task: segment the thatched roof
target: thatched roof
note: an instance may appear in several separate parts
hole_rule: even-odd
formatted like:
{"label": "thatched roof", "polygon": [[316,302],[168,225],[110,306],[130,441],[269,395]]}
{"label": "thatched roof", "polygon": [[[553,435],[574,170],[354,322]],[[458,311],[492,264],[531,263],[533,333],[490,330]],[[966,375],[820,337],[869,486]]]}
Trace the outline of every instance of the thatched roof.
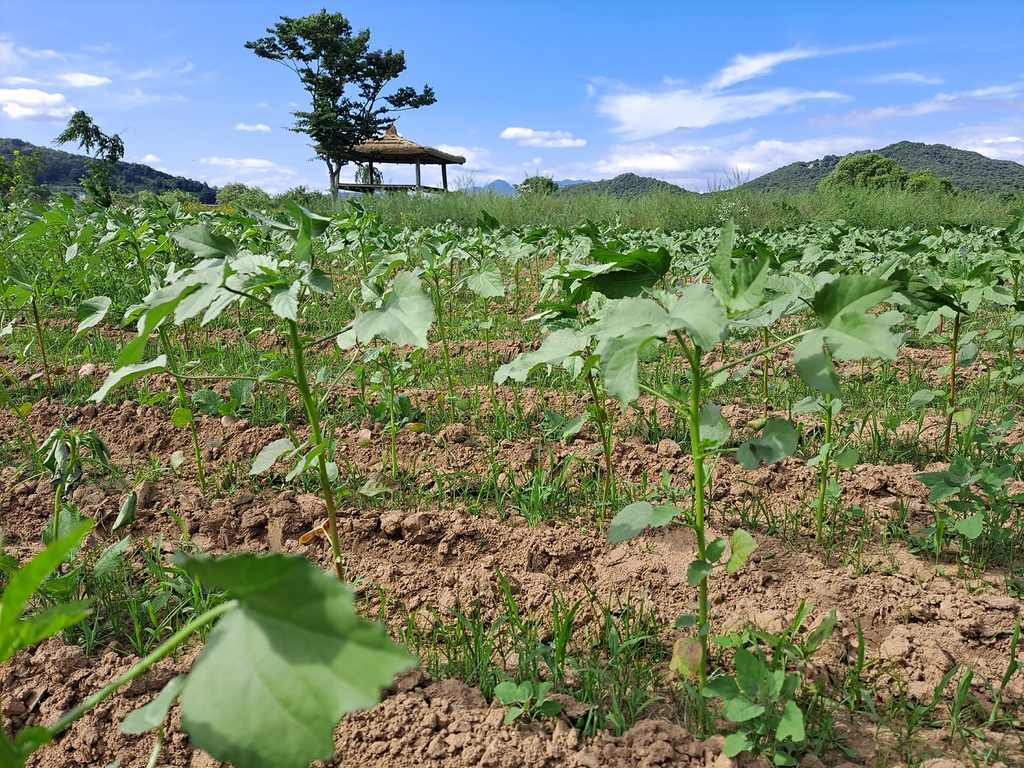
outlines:
{"label": "thatched roof", "polygon": [[467,160],[463,157],[446,153],[428,146],[417,144],[400,136],[393,124],[387,130],[384,136],[353,147],[353,152],[372,162],[416,164],[464,164]]}

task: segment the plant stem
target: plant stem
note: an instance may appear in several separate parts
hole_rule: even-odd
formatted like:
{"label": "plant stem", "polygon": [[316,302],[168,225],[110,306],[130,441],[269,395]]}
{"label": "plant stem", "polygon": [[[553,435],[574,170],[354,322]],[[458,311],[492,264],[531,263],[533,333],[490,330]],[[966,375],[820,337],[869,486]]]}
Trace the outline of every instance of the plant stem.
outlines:
{"label": "plant stem", "polygon": [[[323,444],[319,414],[308,383],[302,346],[297,323],[292,320],[287,320],[290,340],[295,366],[295,383],[299,391],[311,427],[312,449],[316,449]],[[327,469],[326,446],[318,452],[317,459],[321,488],[328,514],[328,531],[336,574],[339,580],[344,580],[342,565],[342,556],[337,527],[337,515],[335,501]]]}
{"label": "plant stem", "polygon": [[[167,368],[176,383],[180,407],[188,410],[188,403],[181,378],[178,373],[176,359],[165,327],[161,326],[158,330],[162,348],[167,359]],[[189,420],[189,426],[191,434],[196,462],[198,477],[201,493],[205,496],[208,490],[205,475],[199,438],[194,416],[190,415]]]}
{"label": "plant stem", "polygon": [[[704,452],[700,434],[699,416],[701,403],[702,375],[700,353],[699,349],[690,346],[678,331],[674,333],[690,364],[690,402],[687,414],[694,468],[694,518],[693,525],[696,536],[697,560],[706,561],[705,518],[705,490],[707,481],[705,473]],[[706,576],[698,584],[698,633],[701,644],[702,659],[698,671],[698,691],[702,691],[707,681],[708,639],[710,634],[708,596],[708,580]]]}
{"label": "plant stem", "polygon": [[958,311],[955,315],[951,344],[950,382],[948,410],[943,445],[943,454],[948,457],[950,449],[952,423],[957,381],[956,370],[958,354],[958,344],[961,316]]}
{"label": "plant stem", "polygon": [[825,400],[824,419],[825,423],[824,448],[821,462],[819,466],[818,477],[819,493],[816,508],[815,528],[816,534],[816,541],[820,543],[822,538],[824,509],[830,470],[830,462],[832,450],[833,412],[832,408],[833,398],[832,394],[825,394]]}
{"label": "plant stem", "polygon": [[587,374],[587,380],[594,402],[594,415],[600,432],[605,465],[603,492],[603,501],[608,501],[614,478],[612,447],[613,436],[611,427],[608,419],[603,397],[599,395],[597,384],[593,371],[589,370]]}
{"label": "plant stem", "polygon": [[35,296],[34,293],[31,302],[38,343],[41,354],[48,398],[52,400],[53,394],[53,390],[51,377],[42,331],[41,321]]}
{"label": "plant stem", "polygon": [[764,417],[766,421],[769,416],[770,405],[769,398],[769,376],[770,354],[767,350],[769,343],[769,333],[768,326],[764,326],[763,331],[763,345],[765,349],[764,354],[762,377],[762,389],[764,413]]}
{"label": "plant stem", "polygon": [[207,611],[177,631],[162,644],[119,677],[91,696],[76,707],[66,713],[55,723],[47,729],[51,738],[57,736],[81,717],[114,693],[121,687],[138,677],[177,648],[185,640],[199,629],[212,622],[238,605],[237,601],[231,600]]}

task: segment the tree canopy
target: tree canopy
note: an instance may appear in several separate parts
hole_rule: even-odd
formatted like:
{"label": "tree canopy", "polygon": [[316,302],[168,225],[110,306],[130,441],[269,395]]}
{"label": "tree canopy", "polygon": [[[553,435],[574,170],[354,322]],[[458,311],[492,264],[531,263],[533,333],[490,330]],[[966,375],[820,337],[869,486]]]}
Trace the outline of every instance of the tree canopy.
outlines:
{"label": "tree canopy", "polygon": [[517,191],[520,195],[550,195],[555,193],[558,189],[558,185],[552,178],[541,175],[536,175],[527,178],[515,187]]}
{"label": "tree canopy", "polygon": [[393,113],[429,105],[436,102],[433,90],[426,84],[420,91],[408,86],[399,87],[385,96],[384,89],[406,69],[404,51],[371,50],[369,46],[370,33],[367,29],[354,34],[351,23],[340,13],[330,13],[324,8],[318,13],[298,18],[282,16],[280,22],[267,29],[269,35],[246,43],[245,47],[263,58],[280,62],[297,74],[311,100],[310,109],[292,112],[297,121],[290,130],[309,135],[317,156],[327,164],[332,195],[337,196],[340,168],[359,159],[352,152],[352,147],[378,136],[394,121]]}
{"label": "tree canopy", "polygon": [[112,201],[112,192],[110,183],[111,171],[124,155],[124,146],[119,134],[109,136],[102,132],[86,112],[79,110],[73,114],[65,130],[55,139],[55,143],[60,144],[77,141],[79,147],[95,157],[95,161],[89,164],[88,174],[81,179],[81,184],[91,198],[104,207],[109,206]]}
{"label": "tree canopy", "polygon": [[845,187],[863,187],[876,189],[891,188],[902,189],[908,178],[908,172],[893,160],[878,153],[871,152],[846,156],[837,164],[835,168],[818,186],[822,189],[831,189]]}

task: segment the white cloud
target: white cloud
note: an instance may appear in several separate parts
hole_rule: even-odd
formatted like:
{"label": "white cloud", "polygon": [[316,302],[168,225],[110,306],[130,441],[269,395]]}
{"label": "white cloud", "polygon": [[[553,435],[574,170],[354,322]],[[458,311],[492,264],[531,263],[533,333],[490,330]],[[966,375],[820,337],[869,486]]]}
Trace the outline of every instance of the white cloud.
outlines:
{"label": "white cloud", "polygon": [[250,173],[264,173],[273,172],[288,175],[296,175],[295,171],[268,160],[255,158],[226,158],[213,156],[199,159],[201,164],[230,169],[234,171]]}
{"label": "white cloud", "polygon": [[637,92],[605,95],[598,103],[598,112],[620,124],[616,130],[637,139],[648,138],[680,128],[701,128],[713,125],[769,115],[782,109],[811,99],[846,100],[848,96],[830,91],[815,91],[781,88],[750,94],[731,94],[681,89],[658,93]]}
{"label": "white cloud", "polygon": [[1001,107],[1016,109],[1020,106],[1018,100],[1024,90],[1024,81],[1014,83],[988,86],[968,91],[951,93],[939,93],[932,99],[904,106],[882,107],[863,110],[856,110],[838,115],[820,117],[810,122],[818,124],[845,123],[864,125],[870,125],[885,120],[897,118],[914,117],[941,112],[961,110],[983,106],[988,108]]}
{"label": "white cloud", "polygon": [[561,131],[538,131],[533,129],[520,127],[507,127],[500,133],[499,138],[515,140],[519,146],[554,148],[580,147],[586,146],[587,140],[580,138],[574,138],[572,133]]}
{"label": "white cloud", "polygon": [[158,163],[162,162],[161,158],[153,154],[147,154],[141,158],[139,162],[146,163]]}
{"label": "white cloud", "polygon": [[111,83],[112,82],[109,78],[85,73],[66,73],[55,76],[56,78],[64,83],[73,87],[94,87]]}
{"label": "white cloud", "polygon": [[605,177],[631,172],[665,179],[695,191],[716,184],[723,177],[730,182],[753,178],[794,162],[809,161],[831,154],[841,155],[873,146],[870,138],[854,136],[833,137],[792,142],[764,140],[736,147],[705,144],[665,146],[652,143],[613,146],[607,157],[590,169]]}
{"label": "white cloud", "polygon": [[483,148],[477,147],[469,147],[441,144],[435,148],[448,154],[461,156],[466,158],[466,163],[461,166],[463,169],[472,171],[481,170],[484,166],[490,151]]}
{"label": "white cloud", "polygon": [[235,125],[235,130],[249,132],[271,132],[271,127],[261,123],[251,125],[240,122]]}
{"label": "white cloud", "polygon": [[0,89],[0,110],[8,117],[15,120],[31,120],[58,121],[68,118],[75,112],[75,108],[68,104],[64,95],[59,93],[52,94],[36,89]]}
{"label": "white cloud", "polygon": [[849,46],[831,49],[812,49],[796,47],[780,51],[752,55],[738,54],[733,58],[731,63],[709,81],[708,88],[718,90],[743,81],[770,74],[778,64],[798,60],[841,54],[862,52],[892,46],[893,41],[874,44]]}
{"label": "white cloud", "polygon": [[935,85],[945,83],[944,79],[937,77],[930,77],[914,72],[894,72],[862,79],[860,82],[876,84],[901,83],[915,85]]}
{"label": "white cloud", "polygon": [[62,58],[60,54],[53,50],[49,49],[32,49],[21,47],[16,50],[19,54],[33,58],[43,59]]}
{"label": "white cloud", "polygon": [[39,81],[31,78],[18,76],[11,76],[9,77],[3,77],[2,82],[6,85],[14,86],[35,85],[39,85],[43,84]]}

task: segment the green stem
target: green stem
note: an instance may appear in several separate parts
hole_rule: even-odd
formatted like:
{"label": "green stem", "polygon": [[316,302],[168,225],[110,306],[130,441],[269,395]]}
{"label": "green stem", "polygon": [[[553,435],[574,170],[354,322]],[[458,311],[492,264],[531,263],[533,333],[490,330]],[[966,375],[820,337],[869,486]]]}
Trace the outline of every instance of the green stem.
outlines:
{"label": "green stem", "polygon": [[[291,345],[295,367],[295,383],[299,391],[310,424],[313,449],[322,445],[323,441],[318,410],[308,383],[302,345],[297,323],[292,320],[287,320]],[[328,531],[336,574],[339,580],[344,580],[340,542],[338,535],[336,506],[327,469],[326,450],[319,450],[317,459],[321,488],[328,514]]]}
{"label": "green stem", "polygon": [[769,395],[769,374],[770,354],[767,350],[769,343],[769,331],[767,326],[763,327],[763,346],[765,347],[763,364],[762,379],[762,389],[764,413],[764,418],[768,419],[770,410]]}
{"label": "green stem", "polygon": [[603,501],[607,502],[611,491],[614,477],[612,447],[613,436],[611,427],[609,423],[603,397],[599,395],[597,384],[593,371],[589,370],[587,374],[587,379],[594,403],[594,413],[601,437],[602,446],[605,462],[605,468],[603,490]]}
{"label": "green stem", "polygon": [[[678,331],[674,333],[690,365],[690,402],[687,414],[694,469],[694,518],[693,525],[696,536],[697,550],[697,560],[706,561],[705,517],[705,492],[707,481],[704,462],[705,456],[701,439],[699,418],[701,402],[702,376],[700,350],[689,345]],[[698,691],[702,691],[707,681],[709,623],[708,580],[706,576],[698,584],[698,634],[701,642],[702,658],[698,671]]]}
{"label": "green stem", "polygon": [[398,469],[397,456],[397,431],[395,406],[396,394],[396,383],[394,375],[394,366],[391,360],[390,351],[384,355],[384,359],[387,364],[386,369],[388,379],[390,450],[390,460],[392,471],[392,479],[397,478]]}
{"label": "green stem", "polygon": [[[165,327],[161,326],[158,330],[162,348],[167,359],[167,369],[175,381],[179,399],[180,407],[188,410],[188,402],[183,385],[183,377],[178,374],[176,360],[172,346]],[[208,492],[198,432],[194,416],[190,416],[189,423],[197,469],[198,477],[201,493],[205,496]]]}
{"label": "green stem", "polygon": [[824,419],[825,423],[824,450],[818,472],[818,479],[819,491],[816,509],[815,527],[816,535],[816,541],[821,542],[822,538],[825,501],[828,484],[832,446],[833,416],[832,407],[833,397],[829,394],[825,394],[825,403]]}
{"label": "green stem", "polygon": [[955,402],[957,379],[956,371],[958,352],[958,345],[961,315],[958,311],[955,315],[951,344],[950,380],[948,409],[943,446],[943,454],[948,457],[950,449],[953,413]]}
{"label": "green stem", "polygon": [[48,398],[52,400],[53,394],[53,390],[51,376],[47,358],[45,345],[42,333],[42,326],[35,295],[33,295],[31,303],[38,343],[40,348]]}
{"label": "green stem", "polygon": [[52,739],[57,736],[81,717],[106,699],[124,685],[135,679],[172,652],[184,641],[199,629],[212,622],[239,604],[233,599],[207,611],[177,631],[156,649],[116,679],[65,714],[53,725],[46,729]]}

